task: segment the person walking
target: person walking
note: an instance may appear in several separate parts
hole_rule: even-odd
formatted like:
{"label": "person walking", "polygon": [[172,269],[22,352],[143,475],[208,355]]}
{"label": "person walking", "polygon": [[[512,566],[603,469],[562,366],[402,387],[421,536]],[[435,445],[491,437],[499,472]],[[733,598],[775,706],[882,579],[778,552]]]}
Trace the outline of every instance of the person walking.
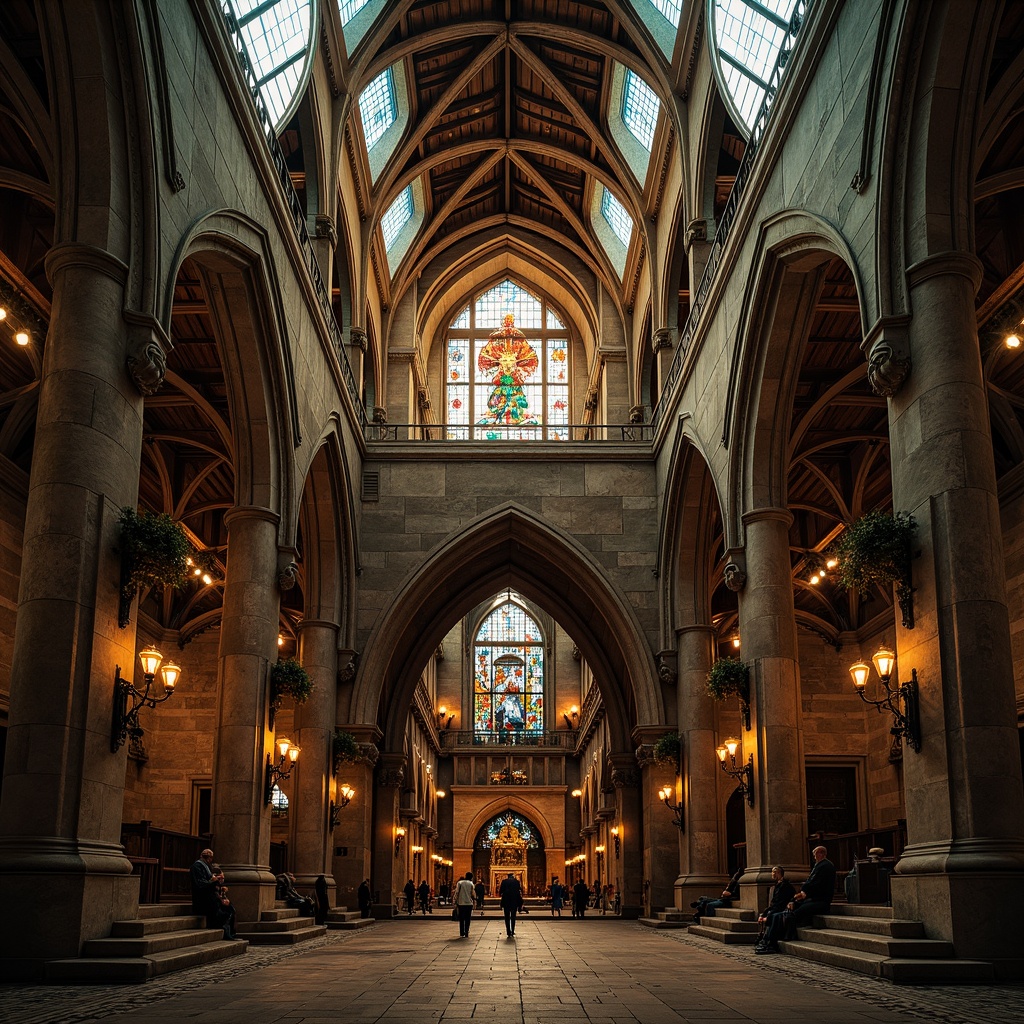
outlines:
{"label": "person walking", "polygon": [[499,888],[499,895],[504,915],[507,937],[514,937],[516,915],[522,905],[523,899],[522,886],[516,877],[510,872],[505,880],[503,880]]}
{"label": "person walking", "polygon": [[560,917],[564,901],[563,889],[556,877],[551,885],[551,912],[552,916],[556,915]]}
{"label": "person walking", "polygon": [[403,890],[406,902],[407,913],[410,917],[413,912],[416,895],[416,888],[413,879],[409,878]]}
{"label": "person walking", "polygon": [[484,904],[484,899],[486,891],[485,887],[482,881],[478,880],[475,886],[476,906],[479,911],[483,912]]}
{"label": "person walking", "polygon": [[417,890],[421,909],[424,916],[429,912],[432,913],[432,908],[430,905],[430,887],[425,879],[420,884]]}
{"label": "person walking", "polygon": [[475,893],[472,873],[470,870],[456,885],[453,899],[459,922],[459,938],[468,937],[474,904]]}
{"label": "person walking", "polygon": [[358,888],[357,893],[357,900],[360,912],[360,916],[365,919],[370,917],[371,895],[368,879],[364,879]]}

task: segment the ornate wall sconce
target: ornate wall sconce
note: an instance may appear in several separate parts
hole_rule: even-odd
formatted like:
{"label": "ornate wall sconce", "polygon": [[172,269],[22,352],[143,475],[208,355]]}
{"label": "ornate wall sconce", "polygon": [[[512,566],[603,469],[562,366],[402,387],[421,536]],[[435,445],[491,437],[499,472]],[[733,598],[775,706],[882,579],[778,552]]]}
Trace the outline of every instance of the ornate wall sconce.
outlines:
{"label": "ornate wall sconce", "polygon": [[412,845],[411,850],[413,857],[414,861],[418,866],[419,859],[424,851],[424,847],[417,845]]}
{"label": "ornate wall sconce", "polygon": [[329,826],[332,831],[340,825],[340,813],[342,809],[348,805],[355,792],[353,788],[344,783],[339,789],[340,800],[337,804],[332,800],[329,807]]}
{"label": "ornate wall sconce", "polygon": [[[162,654],[152,646],[139,652],[146,687],[140,691],[129,681],[121,678],[120,667],[116,665],[111,734],[111,752],[116,753],[129,736],[141,737],[143,731],[139,725],[138,714],[143,707],[154,708],[168,699],[173,693],[181,674],[180,667],[172,663],[164,664],[161,669]],[[164,691],[161,697],[149,696],[159,669]]]}
{"label": "ornate wall sconce", "polygon": [[449,713],[445,705],[441,705],[437,710],[437,723],[439,729],[449,729],[455,716],[454,712]]}
{"label": "ornate wall sconce", "polygon": [[578,788],[571,791],[571,796],[575,798],[582,798],[583,793],[581,789]]}
{"label": "ornate wall sconce", "polygon": [[600,876],[602,869],[605,851],[605,845],[597,845],[595,848],[595,852],[597,857],[598,873]]}
{"label": "ornate wall sconce", "polygon": [[754,806],[753,765],[753,753],[750,754],[747,763],[737,768],[736,763],[736,752],[739,746],[739,741],[734,738],[727,738],[722,745],[717,748],[716,752],[722,769],[725,773],[739,782],[738,793],[745,795],[750,806]]}
{"label": "ornate wall sconce", "polygon": [[265,804],[271,804],[273,790],[276,784],[290,777],[300,753],[300,748],[292,745],[289,739],[283,737],[275,742],[280,752],[280,758],[278,764],[274,765],[270,754],[267,755],[265,778]]}
{"label": "ornate wall sconce", "polygon": [[[857,693],[864,702],[875,707],[880,713],[885,709],[893,715],[894,724],[890,731],[893,736],[902,738],[916,752],[920,752],[921,746],[918,695],[918,683],[916,669],[911,669],[911,679],[897,687],[890,686],[890,680],[895,664],[895,653],[883,646],[871,657],[885,690],[885,696],[877,700],[868,698],[865,691],[871,667],[861,661],[849,668]],[[902,713],[899,706],[901,700],[903,707]]]}
{"label": "ornate wall sconce", "polygon": [[619,826],[613,826],[611,829],[611,834],[614,842],[616,859],[620,859],[620,831]]}
{"label": "ornate wall sconce", "polygon": [[572,705],[568,713],[563,713],[563,718],[570,729],[574,731],[578,728],[579,720],[579,709],[577,705]]}
{"label": "ornate wall sconce", "polygon": [[681,832],[685,831],[685,825],[683,817],[683,804],[681,800],[678,804],[671,801],[674,796],[674,788],[668,785],[664,785],[658,792],[659,797],[673,815],[673,824],[680,829]]}
{"label": "ornate wall sconce", "polygon": [[406,835],[406,829],[399,825],[395,830],[395,857],[398,858],[400,856],[402,844]]}

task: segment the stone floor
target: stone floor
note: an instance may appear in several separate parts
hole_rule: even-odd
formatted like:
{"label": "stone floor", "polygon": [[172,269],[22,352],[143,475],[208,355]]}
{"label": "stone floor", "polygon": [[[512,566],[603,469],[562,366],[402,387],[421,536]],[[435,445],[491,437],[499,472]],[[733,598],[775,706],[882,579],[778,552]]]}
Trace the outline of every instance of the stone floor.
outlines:
{"label": "stone floor", "polygon": [[657,931],[614,919],[520,919],[514,941],[506,938],[500,918],[474,918],[469,940],[458,939],[456,922],[434,919],[403,918],[358,932],[334,932],[297,948],[252,947],[244,956],[134,986],[61,987],[0,985],[0,1021],[22,1024],[151,1024],[186,1021],[202,1024],[324,1024],[342,1021],[351,1024],[486,1020],[490,1024],[638,1024],[763,1022],[767,1024],[894,1024],[925,1020],[951,1024],[1024,1021],[1024,985],[906,988],[781,956],[756,958],[751,950],[730,948],[680,932]]}

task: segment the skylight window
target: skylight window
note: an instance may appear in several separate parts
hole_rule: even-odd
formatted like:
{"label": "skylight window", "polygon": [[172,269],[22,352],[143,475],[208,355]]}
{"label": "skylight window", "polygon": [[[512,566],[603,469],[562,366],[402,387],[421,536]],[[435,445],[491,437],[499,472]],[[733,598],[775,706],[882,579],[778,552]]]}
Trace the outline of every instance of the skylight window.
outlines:
{"label": "skylight window", "polygon": [[732,107],[731,113],[735,121],[748,135],[765,96],[769,80],[789,31],[789,25],[797,0],[715,0],[713,42],[717,57],[716,70],[726,96]]}
{"label": "skylight window", "polygon": [[681,16],[682,0],[650,0],[653,5],[673,26],[678,27],[679,21]]}
{"label": "skylight window", "polygon": [[342,25],[346,24],[358,13],[366,6],[369,0],[343,0],[339,4],[339,9]]}
{"label": "skylight window", "polygon": [[399,196],[389,208],[382,218],[381,225],[386,251],[390,251],[395,241],[412,216],[414,211],[412,187],[410,184]]}
{"label": "skylight window", "polygon": [[310,63],[311,43],[315,19],[312,0],[233,0],[237,28],[243,39],[257,80],[257,84],[275,130],[280,131],[290,116],[307,80]]}
{"label": "skylight window", "polygon": [[392,69],[389,67],[369,83],[360,95],[358,102],[366,144],[368,151],[381,138],[395,121],[397,116],[397,107]]}
{"label": "skylight window", "polygon": [[622,113],[623,121],[631,133],[649,153],[651,149],[660,108],[660,102],[657,96],[642,78],[630,70],[626,72],[623,94]]}
{"label": "skylight window", "polygon": [[631,217],[624,207],[606,187],[603,193],[601,204],[601,212],[604,218],[618,239],[624,246],[628,246],[631,238],[633,227],[633,222]]}

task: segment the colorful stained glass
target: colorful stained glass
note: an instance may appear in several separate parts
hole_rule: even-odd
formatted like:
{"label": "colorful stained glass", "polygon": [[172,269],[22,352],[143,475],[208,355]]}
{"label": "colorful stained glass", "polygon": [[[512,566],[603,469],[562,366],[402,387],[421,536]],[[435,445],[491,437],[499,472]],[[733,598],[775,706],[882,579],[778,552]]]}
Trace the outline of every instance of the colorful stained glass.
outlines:
{"label": "colorful stained glass", "polygon": [[527,820],[518,815],[505,811],[482,828],[475,847],[480,848],[489,848],[497,838],[500,831],[510,823],[519,832],[519,838],[523,840],[528,848],[535,848],[539,846],[536,827]]}

